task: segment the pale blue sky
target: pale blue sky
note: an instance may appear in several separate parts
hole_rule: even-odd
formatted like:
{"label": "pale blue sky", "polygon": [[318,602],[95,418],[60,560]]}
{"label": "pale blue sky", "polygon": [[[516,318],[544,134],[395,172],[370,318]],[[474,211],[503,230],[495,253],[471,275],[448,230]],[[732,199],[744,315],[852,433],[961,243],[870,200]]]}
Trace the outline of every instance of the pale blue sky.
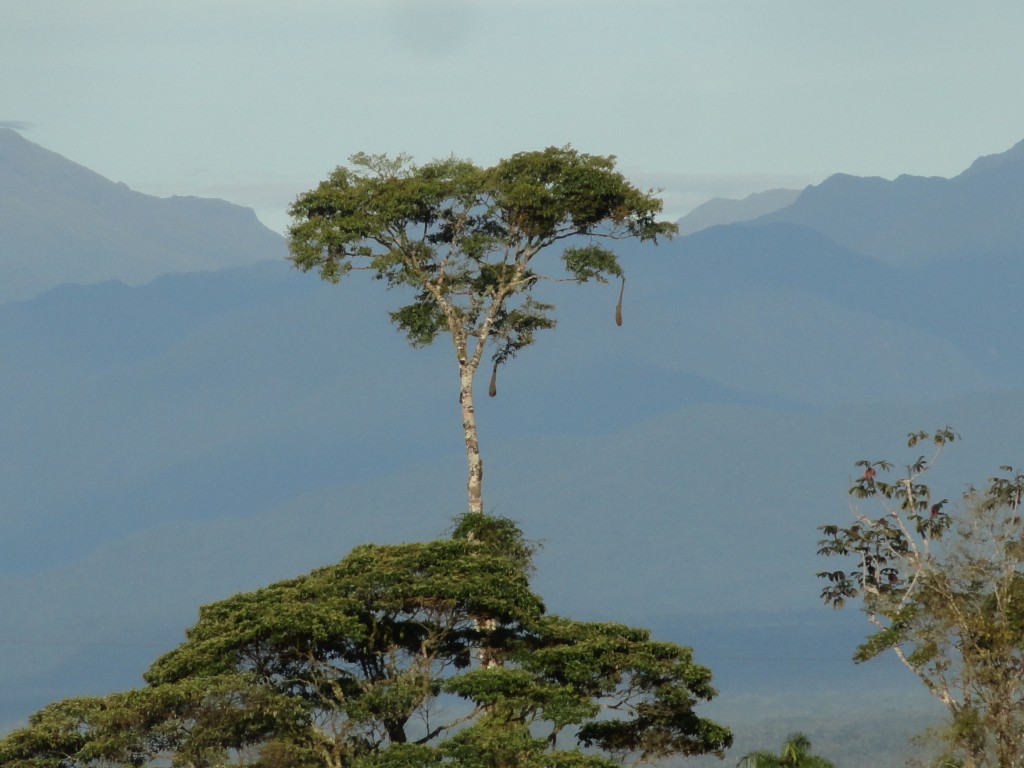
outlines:
{"label": "pale blue sky", "polygon": [[1024,4],[1018,0],[861,0],[855,3],[820,0],[374,0],[345,2],[321,0],[0,0],[0,124],[22,125],[25,137],[144,193],[217,196],[255,208],[266,224],[282,231],[289,202],[356,151],[407,152],[422,160],[454,154],[485,164],[519,150],[570,143],[582,151],[618,155],[621,169],[640,185],[664,188],[668,214],[677,216],[716,194],[736,197],[776,186],[802,187],[835,172],[893,177],[901,173],[954,176],[978,156],[1003,151],[1024,137]]}

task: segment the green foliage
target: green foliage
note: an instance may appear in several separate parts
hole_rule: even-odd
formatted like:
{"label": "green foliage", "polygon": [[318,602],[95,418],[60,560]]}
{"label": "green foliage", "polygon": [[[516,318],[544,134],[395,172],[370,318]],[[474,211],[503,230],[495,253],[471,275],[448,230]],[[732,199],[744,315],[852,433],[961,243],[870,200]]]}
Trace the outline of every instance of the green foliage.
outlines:
{"label": "green foliage", "polygon": [[574,277],[576,281],[582,283],[592,279],[602,282],[606,282],[605,274],[620,277],[624,274],[613,252],[596,244],[592,244],[585,247],[574,247],[565,249],[562,257],[566,270]]}
{"label": "green foliage", "polygon": [[819,756],[810,754],[811,742],[807,736],[798,732],[789,735],[786,740],[781,751],[778,755],[768,751],[757,751],[746,754],[738,763],[746,768],[834,768],[833,763]]}
{"label": "green foliage", "polygon": [[498,516],[484,516],[465,514],[456,518],[456,523],[451,534],[452,539],[474,541],[505,558],[511,559],[525,569],[531,568],[532,559],[537,547],[526,540],[517,524],[510,519]]}
{"label": "green foliage", "polygon": [[934,433],[916,432],[907,437],[910,449],[929,441],[936,447],[933,458],[918,457],[907,464],[902,475],[890,481],[885,476],[893,467],[888,461],[857,461],[860,473],[849,490],[856,499],[880,501],[883,513],[878,517],[858,512],[851,526],[823,525],[818,554],[847,559],[851,567],[817,574],[827,582],[821,593],[825,603],[840,608],[846,600],[859,598],[875,631],[858,648],[853,658],[862,662],[891,650],[947,707],[952,719],[945,734],[954,755],[970,768],[990,765],[1003,767],[1024,765],[1024,545],[1024,524],[1019,510],[1024,489],[1024,475],[1005,465],[984,489],[969,488],[963,497],[962,511],[952,511],[947,498],[936,500],[922,476],[931,469],[940,450],[958,437],[947,427]]}
{"label": "green foliage", "polygon": [[264,686],[255,685],[250,676],[232,673],[119,693],[104,697],[72,698],[49,705],[32,716],[27,728],[16,731],[0,741],[0,765],[16,768],[70,768],[97,765],[144,765],[156,760],[173,758],[177,764],[205,765],[214,762],[228,750],[236,749],[274,733],[296,734],[283,724],[294,724],[301,713],[297,703]]}
{"label": "green foliage", "polygon": [[14,732],[0,741],[0,765],[16,768],[63,768],[74,765],[75,757],[89,747],[90,735],[95,723],[101,719],[105,706],[102,699],[92,697],[68,699],[52,704],[33,714],[29,720],[29,727]]}
{"label": "green foliage", "polygon": [[269,768],[480,766],[551,766],[609,768],[613,758],[644,762],[675,755],[720,753],[732,743],[728,729],[696,715],[695,706],[715,696],[709,669],[694,663],[689,648],[652,640],[646,630],[610,623],[581,622],[547,614],[529,585],[532,549],[512,521],[468,513],[457,521],[451,539],[422,543],[358,547],[339,563],[204,607],[182,645],[157,659],[146,674],[147,687],[106,697],[59,702],[34,715],[28,727],[0,740],[0,764],[28,768],[63,768],[167,761],[173,765],[210,766],[226,762]]}
{"label": "green foliage", "polygon": [[453,158],[416,166],[408,156],[353,155],[350,168],[340,167],[315,189],[300,196],[291,208],[290,247],[293,261],[301,270],[317,269],[324,279],[336,282],[353,269],[368,270],[390,286],[410,286],[416,292],[414,301],[392,312],[391,317],[416,347],[431,343],[442,330],[447,330],[458,344],[474,338],[481,346],[493,337],[497,340],[495,363],[500,364],[531,343],[535,331],[555,326],[548,313],[554,306],[528,300],[528,294],[543,276],[532,270],[533,259],[543,250],[571,237],[590,241],[563,249],[563,265],[571,280],[605,282],[608,276],[622,277],[623,271],[614,252],[595,243],[594,238],[634,237],[652,241],[675,234],[675,225],[655,220],[663,204],[653,193],[634,188],[615,168],[614,158],[582,154],[568,147],[540,151],[519,153],[487,169]]}
{"label": "green foliage", "polygon": [[391,319],[406,335],[411,345],[415,347],[430,346],[441,331],[446,328],[446,319],[443,311],[437,301],[428,292],[420,292],[415,302],[388,313]]}

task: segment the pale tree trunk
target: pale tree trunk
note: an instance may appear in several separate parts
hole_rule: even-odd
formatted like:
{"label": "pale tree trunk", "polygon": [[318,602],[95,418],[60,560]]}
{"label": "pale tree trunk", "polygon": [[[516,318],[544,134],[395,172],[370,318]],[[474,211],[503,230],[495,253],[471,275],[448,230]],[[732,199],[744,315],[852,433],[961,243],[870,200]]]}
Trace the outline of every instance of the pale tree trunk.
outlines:
{"label": "pale tree trunk", "polygon": [[479,446],[473,394],[473,383],[475,368],[469,361],[460,361],[460,400],[468,468],[467,486],[468,504],[468,512],[483,514],[482,496],[482,488],[483,466]]}
{"label": "pale tree trunk", "polygon": [[[478,326],[470,330],[466,324],[467,310],[460,310],[447,296],[443,286],[444,276],[443,264],[440,277],[435,281],[426,281],[423,286],[430,293],[445,316],[459,366],[460,402],[467,459],[467,481],[468,513],[483,514],[482,489],[483,465],[479,445],[473,393],[473,381],[495,322],[506,299],[534,278],[524,279],[528,263],[536,250],[527,249],[516,253],[514,274],[490,295],[485,305],[483,297],[475,297],[469,302],[468,317],[480,317],[479,313],[484,310]],[[475,338],[475,345],[470,354],[469,338]]]}
{"label": "pale tree trunk", "polygon": [[[460,398],[463,420],[464,435],[468,466],[467,492],[468,496],[468,513],[473,514],[483,514],[482,495],[482,485],[483,467],[479,447],[473,396],[473,380],[476,367],[470,362],[463,362],[460,358]],[[478,658],[482,667],[488,668],[498,666],[499,663],[485,642],[477,651]],[[493,631],[497,626],[497,620],[492,618],[473,617],[475,627],[482,631]]]}
{"label": "pale tree trunk", "polygon": [[473,382],[487,338],[490,325],[498,308],[492,308],[485,322],[483,332],[478,335],[476,346],[470,355],[469,348],[469,335],[464,325],[462,313],[449,301],[440,285],[427,282],[424,286],[432,295],[445,316],[459,367],[459,396],[467,460],[467,482],[468,512],[472,514],[483,514],[482,491],[483,466],[479,446],[473,392]]}

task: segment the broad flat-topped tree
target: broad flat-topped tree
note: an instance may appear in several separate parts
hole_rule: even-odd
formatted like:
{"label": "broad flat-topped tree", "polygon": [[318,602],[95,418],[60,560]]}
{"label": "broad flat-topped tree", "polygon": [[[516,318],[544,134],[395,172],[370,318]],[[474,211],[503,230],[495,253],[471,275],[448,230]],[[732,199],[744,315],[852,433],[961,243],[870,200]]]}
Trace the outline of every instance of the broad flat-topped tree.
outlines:
{"label": "broad flat-topped tree", "polygon": [[[587,622],[549,614],[530,586],[532,548],[512,522],[499,517],[466,513],[449,539],[399,545],[358,547],[339,563],[204,607],[183,644],[157,659],[146,674],[147,687],[106,696],[66,699],[36,712],[25,727],[0,740],[0,764],[7,768],[108,768],[113,765],[266,768],[619,768],[693,755],[722,754],[732,743],[730,730],[698,714],[699,705],[715,696],[710,670],[694,661],[690,648],[652,639],[648,631],[612,622]],[[484,664],[475,652],[486,646],[498,664]]]}
{"label": "broad flat-topped tree", "polygon": [[[609,278],[625,279],[618,258],[603,242],[627,237],[653,241],[676,233],[675,224],[657,220],[663,204],[653,191],[640,191],[615,170],[615,157],[583,154],[569,147],[519,153],[486,169],[455,157],[418,166],[408,156],[352,155],[349,167],[339,167],[315,189],[300,196],[291,208],[290,248],[292,261],[304,272],[316,268],[324,279],[337,283],[352,270],[368,270],[391,287],[409,288],[412,300],[389,314],[415,347],[429,345],[443,332],[451,337],[458,365],[461,412],[468,466],[468,512],[483,513],[481,460],[473,395],[474,377],[488,349],[492,366],[490,394],[495,395],[497,368],[533,342],[537,331],[554,327],[553,306],[536,300],[532,294],[541,281],[607,282]],[[561,259],[541,260],[539,254],[557,252]],[[621,324],[621,289],[615,319]]]}

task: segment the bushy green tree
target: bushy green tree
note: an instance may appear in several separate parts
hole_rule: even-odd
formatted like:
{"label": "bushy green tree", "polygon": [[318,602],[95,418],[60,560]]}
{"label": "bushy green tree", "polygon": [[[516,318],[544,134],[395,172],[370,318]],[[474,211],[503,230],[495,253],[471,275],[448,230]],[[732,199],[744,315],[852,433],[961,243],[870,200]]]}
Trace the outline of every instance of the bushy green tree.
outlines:
{"label": "bushy green tree", "polygon": [[834,764],[822,757],[810,753],[811,742],[805,734],[797,732],[788,736],[779,754],[764,750],[747,753],[737,764],[743,768],[834,768]]}
{"label": "bushy green tree", "polygon": [[957,436],[947,427],[932,433],[911,433],[907,444],[912,448],[931,441],[936,454],[912,461],[899,476],[888,480],[893,465],[886,461],[858,461],[858,474],[849,491],[858,500],[881,502],[873,515],[857,509],[851,525],[823,525],[819,554],[848,560],[848,568],[817,574],[828,582],[821,593],[826,603],[838,608],[851,599],[859,599],[875,631],[857,650],[854,659],[862,662],[891,650],[947,708],[951,717],[946,735],[953,753],[968,768],[1019,768],[1024,765],[1024,523],[1020,510],[1024,489],[1024,475],[1006,466],[982,488],[968,488],[959,510],[953,510],[947,499],[935,499],[923,476],[932,468],[939,451]]}
{"label": "bushy green tree", "polygon": [[61,701],[34,715],[29,725],[0,741],[0,764],[8,768],[78,768],[151,763],[158,760],[195,768],[231,763],[268,768],[406,768],[432,766],[495,768],[609,768],[622,762],[644,763],[678,755],[721,754],[732,743],[729,730],[695,713],[696,705],[715,696],[710,670],[694,662],[689,648],[650,639],[648,631],[609,622],[583,622],[548,614],[529,584],[532,550],[513,523],[498,517],[466,514],[449,539],[413,544],[358,547],[338,564],[203,607],[184,644],[159,658],[147,671],[147,687],[107,697]]}
{"label": "bushy green tree", "polygon": [[[450,336],[458,368],[458,390],[468,467],[468,511],[483,512],[482,485],[483,472],[473,395],[473,382],[486,350],[491,349],[492,372],[490,394],[495,395],[497,369],[534,341],[536,332],[554,327],[553,306],[533,298],[539,282],[562,279],[581,283],[625,277],[617,256],[601,242],[628,237],[652,241],[675,234],[675,224],[656,220],[663,204],[652,191],[641,192],[615,170],[615,157],[583,154],[567,146],[517,154],[488,168],[453,158],[416,166],[409,157],[359,154],[350,157],[351,167],[339,167],[315,189],[300,196],[291,208],[290,248],[292,261],[302,270],[317,269],[323,278],[335,283],[354,270],[365,270],[391,287],[403,289],[407,302],[389,314],[414,346],[430,345],[440,333]],[[621,287],[615,320],[621,323]],[[560,259],[544,259],[558,252]]]}

